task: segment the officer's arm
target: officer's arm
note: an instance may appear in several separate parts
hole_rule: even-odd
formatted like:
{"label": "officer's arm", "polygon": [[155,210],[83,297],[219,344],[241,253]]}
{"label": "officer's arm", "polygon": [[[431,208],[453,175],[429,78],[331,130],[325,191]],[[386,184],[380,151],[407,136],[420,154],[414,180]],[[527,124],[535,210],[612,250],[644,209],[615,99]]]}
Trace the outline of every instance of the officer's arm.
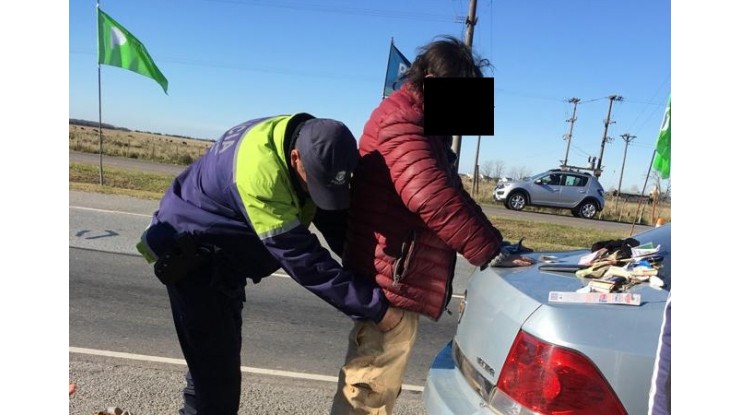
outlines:
{"label": "officer's arm", "polygon": [[387,301],[382,291],[372,278],[362,278],[344,270],[328,251],[300,220],[302,213],[295,204],[290,183],[284,175],[266,176],[262,173],[273,166],[244,165],[260,171],[254,173],[256,178],[247,179],[246,172],[243,180],[237,179],[236,195],[242,202],[245,216],[270,254],[278,260],[284,270],[298,283],[347,315],[355,319],[369,319],[377,323],[381,321],[388,307]]}
{"label": "officer's arm", "polygon": [[262,241],[269,251],[281,264],[284,270],[298,283],[347,315],[354,319],[368,319],[377,323],[381,321],[388,307],[387,301],[381,289],[373,279],[360,277],[343,269],[331,256],[328,250],[321,246],[317,237],[304,226],[297,222],[290,229],[262,239]]}

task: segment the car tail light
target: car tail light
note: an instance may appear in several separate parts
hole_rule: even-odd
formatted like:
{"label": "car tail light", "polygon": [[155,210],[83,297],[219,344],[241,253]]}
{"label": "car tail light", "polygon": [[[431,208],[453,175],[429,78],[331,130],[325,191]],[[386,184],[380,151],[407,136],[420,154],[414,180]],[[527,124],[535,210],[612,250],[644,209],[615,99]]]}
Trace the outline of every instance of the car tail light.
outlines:
{"label": "car tail light", "polygon": [[547,343],[520,330],[503,366],[497,384],[498,392],[504,393],[494,397],[491,404],[494,408],[501,409],[507,408],[504,413],[509,413],[512,408],[522,406],[529,410],[523,411],[519,408],[518,413],[564,414],[573,415],[628,414],[604,377],[587,357],[576,351]]}

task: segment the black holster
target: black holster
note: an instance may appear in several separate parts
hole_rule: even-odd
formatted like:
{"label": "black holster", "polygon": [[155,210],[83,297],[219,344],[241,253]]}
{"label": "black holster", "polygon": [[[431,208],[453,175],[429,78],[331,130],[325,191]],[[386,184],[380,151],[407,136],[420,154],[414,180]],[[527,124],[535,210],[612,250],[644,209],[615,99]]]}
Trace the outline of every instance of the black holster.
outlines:
{"label": "black holster", "polygon": [[154,265],[154,272],[156,276],[163,284],[167,285],[174,284],[184,279],[193,272],[199,271],[210,265],[212,257],[212,252],[208,249],[199,245],[191,235],[185,234],[176,237],[173,247],[158,259]]}

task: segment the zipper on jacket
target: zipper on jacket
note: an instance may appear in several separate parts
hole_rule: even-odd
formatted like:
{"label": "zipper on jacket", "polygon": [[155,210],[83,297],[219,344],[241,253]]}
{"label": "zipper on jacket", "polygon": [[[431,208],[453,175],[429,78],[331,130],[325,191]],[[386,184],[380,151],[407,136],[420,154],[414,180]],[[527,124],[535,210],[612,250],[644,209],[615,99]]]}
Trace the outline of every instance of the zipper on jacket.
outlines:
{"label": "zipper on jacket", "polygon": [[452,311],[448,308],[453,294],[453,287],[454,271],[456,264],[457,256],[456,252],[453,252],[452,257],[451,266],[450,264],[451,269],[448,272],[449,277],[447,280],[445,295],[446,300],[443,306],[443,310],[447,312],[449,316],[452,315]]}
{"label": "zipper on jacket", "polygon": [[394,261],[393,268],[393,280],[392,285],[396,286],[405,278],[407,269],[411,265],[415,252],[416,236],[416,231],[412,230],[404,240],[401,247],[401,252],[398,258]]}

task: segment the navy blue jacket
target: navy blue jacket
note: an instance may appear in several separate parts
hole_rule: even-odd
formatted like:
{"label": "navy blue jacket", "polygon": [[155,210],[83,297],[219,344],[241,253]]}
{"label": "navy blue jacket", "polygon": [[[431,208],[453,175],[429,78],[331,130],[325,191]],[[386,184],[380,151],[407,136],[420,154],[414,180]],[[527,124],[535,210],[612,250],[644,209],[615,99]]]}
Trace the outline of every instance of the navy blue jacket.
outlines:
{"label": "navy blue jacket", "polygon": [[203,245],[217,247],[220,253],[218,261],[230,261],[229,268],[257,282],[282,267],[295,281],[352,318],[380,321],[388,306],[382,291],[372,280],[357,277],[342,268],[308,228],[312,221],[332,249],[341,257],[344,238],[346,212],[328,212],[318,209],[307,194],[300,189],[295,174],[288,164],[288,155],[294,141],[294,132],[300,123],[313,117],[307,113],[250,120],[230,129],[203,155],[177,177],[165,193],[158,209],[143,236],[140,250],[150,262],[171,247],[176,237],[187,234]]}

